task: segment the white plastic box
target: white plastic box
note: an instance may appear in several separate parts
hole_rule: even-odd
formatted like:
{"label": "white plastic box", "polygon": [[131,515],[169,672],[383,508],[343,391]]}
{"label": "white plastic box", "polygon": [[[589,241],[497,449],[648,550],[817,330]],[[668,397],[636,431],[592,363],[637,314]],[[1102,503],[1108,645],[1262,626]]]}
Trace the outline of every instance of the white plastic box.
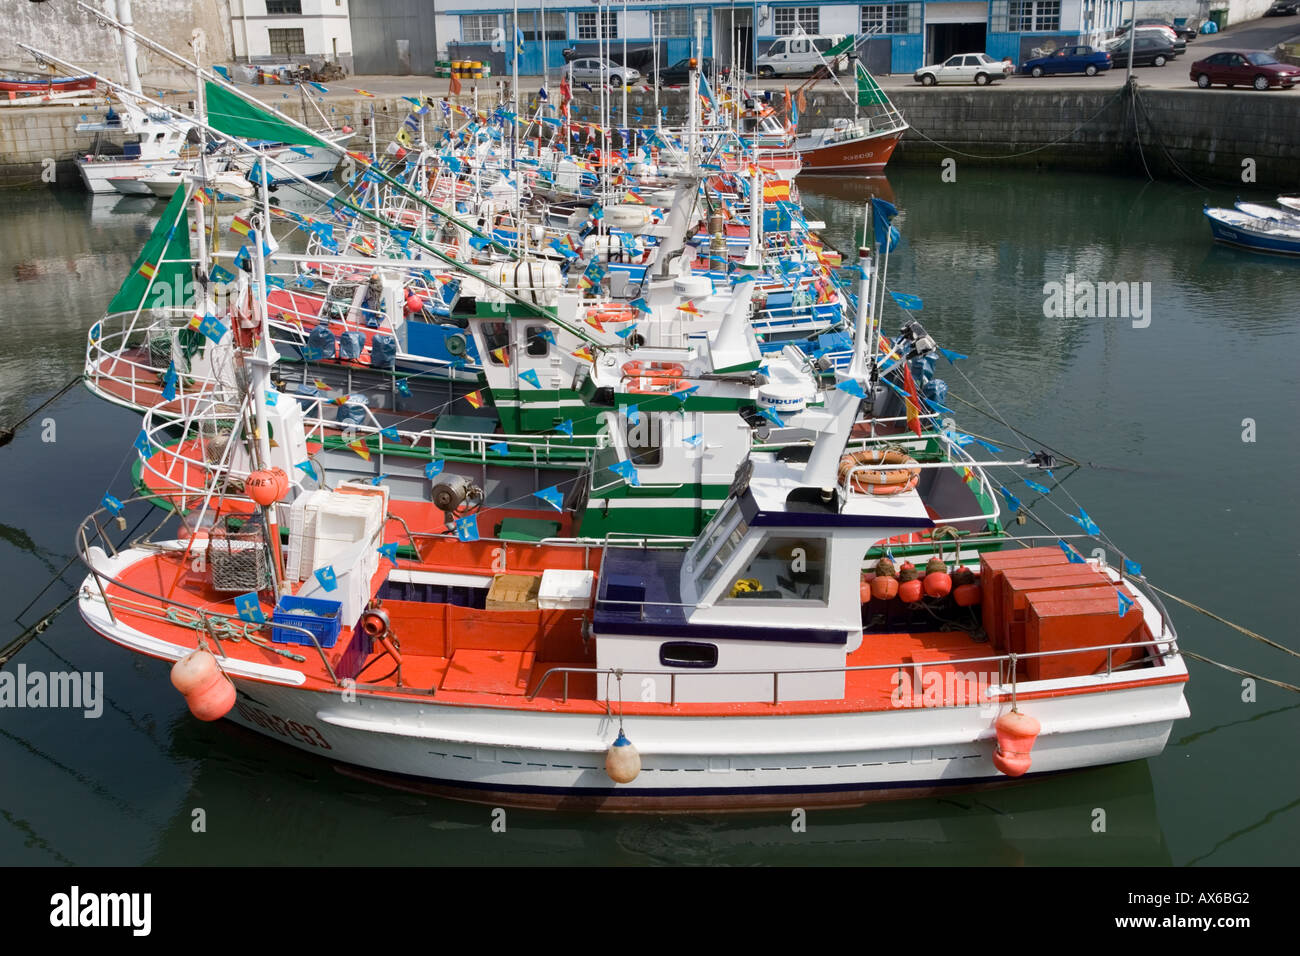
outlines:
{"label": "white plastic box", "polygon": [[570,570],[550,569],[543,571],[538,598],[538,607],[542,609],[585,609],[590,607],[595,575],[593,570]]}

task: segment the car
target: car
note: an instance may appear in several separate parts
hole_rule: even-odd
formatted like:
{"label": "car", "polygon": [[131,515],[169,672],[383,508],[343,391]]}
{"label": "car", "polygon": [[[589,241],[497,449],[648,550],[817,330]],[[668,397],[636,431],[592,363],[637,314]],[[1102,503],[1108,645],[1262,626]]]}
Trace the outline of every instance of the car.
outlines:
{"label": "car", "polygon": [[1300,67],[1280,62],[1266,51],[1231,50],[1218,52],[1191,65],[1188,75],[1202,90],[1218,83],[1228,86],[1251,86],[1262,91],[1274,86],[1288,89],[1300,83]]}
{"label": "car", "polygon": [[[689,81],[689,69],[694,57],[683,58],[669,66],[663,68],[653,75],[653,80],[660,85],[669,85],[684,84]],[[707,76],[713,76],[713,59],[705,57],[703,61],[702,73]],[[721,75],[725,78],[729,71],[727,67],[723,67]]]}
{"label": "car", "polygon": [[[811,74],[825,70],[827,53],[846,39],[845,35],[797,35],[777,38],[756,61],[756,72],[761,79],[781,75]],[[830,60],[833,70],[841,73],[848,63],[848,56],[838,55]]]}
{"label": "car", "polygon": [[[1135,40],[1132,56],[1133,66],[1154,66],[1161,67],[1175,57],[1173,45],[1166,40],[1148,36],[1138,35]],[[1114,67],[1120,69],[1126,69],[1130,59],[1128,38],[1122,38],[1108,48]]]}
{"label": "car", "polygon": [[1300,10],[1300,0],[1277,0],[1264,12],[1263,16],[1273,16],[1296,15]]}
{"label": "car", "polygon": [[1095,50],[1089,46],[1066,46],[1050,55],[1027,60],[1020,68],[1020,73],[1038,77],[1057,74],[1082,73],[1091,76],[1113,67],[1111,54],[1101,50]]}
{"label": "car", "polygon": [[913,76],[914,81],[926,86],[931,86],[937,83],[973,83],[983,85],[1006,78],[1015,70],[1010,62],[996,60],[984,53],[955,54],[940,64],[933,64],[917,70]]}
{"label": "car", "polygon": [[[1135,31],[1137,36],[1150,36],[1160,39],[1166,39],[1174,48],[1174,56],[1182,55],[1186,50],[1186,40],[1171,26],[1164,22],[1145,23],[1139,21]],[[1130,31],[1126,28],[1122,31],[1117,33],[1113,43],[1126,39]]]}
{"label": "car", "polygon": [[619,65],[607,59],[592,57],[582,57],[570,61],[569,68],[571,80],[579,82],[606,82],[612,86],[617,87],[636,84],[642,76],[637,70]]}

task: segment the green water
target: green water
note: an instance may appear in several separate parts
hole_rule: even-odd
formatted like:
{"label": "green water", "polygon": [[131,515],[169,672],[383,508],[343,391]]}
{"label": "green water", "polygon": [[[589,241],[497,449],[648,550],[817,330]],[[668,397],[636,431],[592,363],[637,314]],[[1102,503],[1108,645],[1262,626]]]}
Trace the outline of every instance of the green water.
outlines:
{"label": "green water", "polygon": [[[1283,864],[1300,837],[1300,770],[1295,759],[1300,697],[1260,683],[1255,702],[1244,702],[1241,678],[1193,661],[1189,719],[1178,723],[1161,757],[983,793],[809,814],[807,832],[793,832],[788,815],[599,818],[509,811],[504,833],[493,832],[490,808],[418,797],[350,779],[326,764],[226,724],[203,725],[190,717],[160,664],[143,661],[95,637],[70,610],[17,659],[32,669],[101,671],[107,700],[98,720],[61,710],[0,709],[0,864],[367,863]],[[1069,476],[1065,486],[1106,532],[1162,586],[1282,642],[1297,644],[1289,574],[1296,566],[1297,370],[1300,264],[1213,247],[1199,207],[1232,202],[1233,194],[1207,194],[1186,185],[1089,176],[960,171],[957,183],[941,184],[937,170],[899,169],[888,179],[904,240],[890,258],[889,286],[924,298],[921,319],[942,345],[971,357],[960,369],[940,368],[957,397],[987,403],[1034,439],[1094,465]],[[12,422],[80,371],[86,334],[146,236],[157,208],[66,193],[6,194],[6,238],[0,250],[0,421]],[[0,451],[0,566],[5,621],[17,613],[70,555],[73,524],[108,491],[124,495],[138,418],[75,388]],[[1151,325],[1138,329],[1127,319],[1045,318],[1043,285],[1071,273],[1091,281],[1151,282]],[[1173,611],[1184,647],[1248,670],[1300,684],[1296,661],[1177,606]],[[808,179],[802,187],[810,218],[824,218],[831,243],[847,250],[868,184]],[[1013,449],[1006,430],[953,400],[963,427]],[[1074,527],[1042,503],[1034,508],[1059,531]],[[1241,441],[1245,418],[1255,420],[1256,442]],[[42,441],[41,419],[53,419],[55,442]],[[41,611],[63,598],[56,587],[36,604]],[[190,827],[198,809],[207,816],[205,834]]]}

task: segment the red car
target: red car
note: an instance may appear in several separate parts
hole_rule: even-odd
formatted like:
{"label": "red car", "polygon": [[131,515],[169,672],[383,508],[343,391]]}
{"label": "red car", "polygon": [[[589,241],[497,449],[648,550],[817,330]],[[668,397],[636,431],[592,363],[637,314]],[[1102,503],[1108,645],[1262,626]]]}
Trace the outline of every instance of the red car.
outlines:
{"label": "red car", "polygon": [[1252,86],[1259,91],[1275,86],[1287,89],[1300,82],[1300,67],[1280,62],[1267,52],[1235,50],[1220,52],[1192,64],[1188,76],[1201,88],[1208,88],[1213,84],[1223,84],[1229,87],[1238,86]]}

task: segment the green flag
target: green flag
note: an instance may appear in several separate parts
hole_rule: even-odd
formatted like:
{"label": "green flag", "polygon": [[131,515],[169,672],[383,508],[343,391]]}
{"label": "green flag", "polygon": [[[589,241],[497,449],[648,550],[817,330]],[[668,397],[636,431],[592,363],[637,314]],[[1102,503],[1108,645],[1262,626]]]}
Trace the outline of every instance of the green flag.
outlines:
{"label": "green flag", "polygon": [[843,39],[828,50],[824,55],[826,59],[832,59],[837,56],[844,54],[854,46],[857,39],[856,34],[850,34]]}
{"label": "green flag", "polygon": [[[107,313],[134,312],[140,307],[149,289],[170,286],[183,288],[192,276],[190,258],[189,220],[185,202],[187,190],[183,187],[176,190],[137,259],[107,309]],[[173,306],[180,306],[188,303],[174,302]]]}
{"label": "green flag", "polygon": [[308,131],[302,130],[282,120],[266,110],[247,102],[226,88],[210,81],[205,81],[206,110],[209,124],[224,134],[251,140],[264,140],[294,145],[335,147],[330,142]]}
{"label": "green flag", "polygon": [[857,65],[857,101],[859,106],[888,105],[889,101],[883,90],[859,61]]}

